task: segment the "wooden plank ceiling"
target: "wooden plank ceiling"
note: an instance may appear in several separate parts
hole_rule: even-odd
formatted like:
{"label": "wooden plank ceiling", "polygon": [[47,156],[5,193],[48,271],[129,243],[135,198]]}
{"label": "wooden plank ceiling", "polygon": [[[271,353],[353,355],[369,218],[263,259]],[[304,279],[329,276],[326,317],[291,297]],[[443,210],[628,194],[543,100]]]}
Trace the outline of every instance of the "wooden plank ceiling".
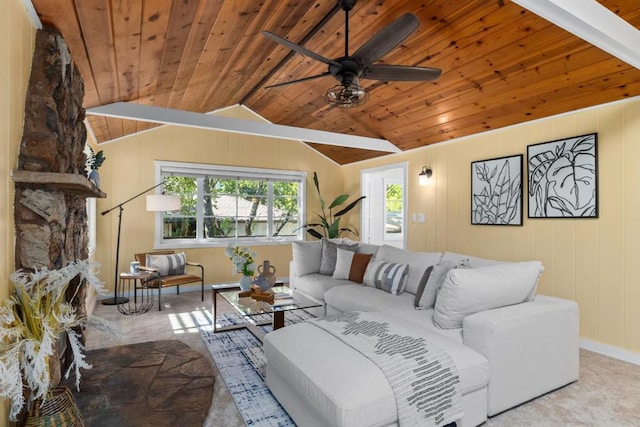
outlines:
{"label": "wooden plank ceiling", "polygon": [[[420,19],[420,28],[382,59],[381,63],[442,68],[442,76],[435,82],[381,82],[361,80],[371,95],[366,105],[353,109],[329,108],[322,99],[325,91],[337,83],[331,76],[269,90],[265,86],[324,72],[327,66],[293,52],[259,34],[263,30],[270,31],[331,59],[344,55],[344,16],[334,0],[145,0],[32,0],[43,23],[61,31],[85,80],[85,108],[125,101],[203,113],[241,103],[274,123],[386,139],[405,150],[640,94],[640,71],[507,0],[452,1],[438,0],[359,1],[351,13],[349,41],[351,53],[398,16],[411,11]],[[150,128],[148,123],[92,116],[88,120],[99,143]],[[385,153],[326,145],[309,144],[340,164],[376,157]],[[635,26],[640,28],[640,3],[636,0],[601,0],[602,4]]]}

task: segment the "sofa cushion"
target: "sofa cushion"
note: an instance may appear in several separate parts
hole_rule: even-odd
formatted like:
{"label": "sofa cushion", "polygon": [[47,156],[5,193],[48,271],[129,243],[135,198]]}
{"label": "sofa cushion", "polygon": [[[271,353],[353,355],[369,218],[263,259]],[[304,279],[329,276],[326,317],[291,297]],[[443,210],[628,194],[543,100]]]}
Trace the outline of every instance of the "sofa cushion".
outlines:
{"label": "sofa cushion", "polygon": [[335,279],[346,279],[356,283],[362,283],[366,269],[372,256],[371,254],[357,253],[340,248],[337,248],[337,257],[336,266],[332,277]]}
{"label": "sofa cushion", "polygon": [[321,241],[296,241],[292,243],[292,250],[295,272],[296,276],[302,276],[314,273],[319,273],[322,255],[322,248]]}
{"label": "sofa cushion", "polygon": [[434,318],[436,325],[442,328],[461,328],[464,317],[471,314],[491,309],[524,302],[536,283],[542,263],[536,261],[516,263],[508,263],[470,269],[454,269],[450,270],[436,299]]}
{"label": "sofa cushion", "polygon": [[186,256],[184,252],[164,255],[158,255],[146,254],[146,261],[145,265],[148,267],[152,267],[157,269],[160,276],[177,275],[181,275],[185,273],[186,260]]}
{"label": "sofa cushion", "polygon": [[[445,252],[442,256],[442,261],[456,261],[467,260],[467,267],[472,268],[483,267],[493,265],[511,263],[506,261],[499,261],[481,258],[450,252]],[[532,301],[536,294],[537,286],[541,278],[544,268],[540,263],[540,270],[535,285],[527,296],[525,301]]]}
{"label": "sofa cushion", "polygon": [[322,253],[319,273],[325,275],[333,275],[337,259],[337,249],[340,248],[354,252],[358,249],[358,244],[337,243],[327,239],[321,239],[322,249]]}
{"label": "sofa cushion", "polygon": [[424,329],[447,337],[462,344],[462,329],[441,329],[433,324],[433,310],[416,310],[412,308],[413,295],[406,292],[397,296],[392,296],[375,288],[360,286],[340,286],[331,288],[325,295],[325,301],[327,308],[327,314],[334,314],[339,312],[362,311],[370,312],[381,311],[417,325]]}
{"label": "sofa cushion", "polygon": [[427,268],[438,263],[442,255],[440,252],[413,252],[387,245],[382,245],[379,249],[376,255],[376,260],[381,260],[389,262],[408,264],[409,268],[406,287],[405,291],[415,295],[417,291],[421,280]]}
{"label": "sofa cushion", "polygon": [[376,260],[377,261],[370,262],[365,273],[363,284],[367,286],[377,288],[393,295],[397,295],[402,293],[406,286],[409,266],[406,264],[385,262]]}
{"label": "sofa cushion", "polygon": [[368,311],[383,311],[392,309],[403,310],[411,310],[411,303],[413,295],[406,293],[394,296],[373,287],[359,286],[344,286],[342,287],[334,287],[327,291],[324,297],[325,302],[328,308],[332,307],[332,312]]}
{"label": "sofa cushion", "polygon": [[415,308],[420,310],[432,308],[435,304],[437,294],[441,288],[448,273],[451,269],[458,268],[468,268],[468,259],[463,258],[456,262],[448,260],[442,261],[435,266],[429,275],[424,287],[424,290],[421,295],[420,299],[416,298]]}
{"label": "sofa cushion", "polygon": [[324,301],[326,292],[334,287],[348,285],[355,287],[361,287],[355,283],[348,280],[334,279],[330,276],[322,275],[317,273],[315,274],[310,274],[296,278],[295,291],[299,291],[321,301]]}

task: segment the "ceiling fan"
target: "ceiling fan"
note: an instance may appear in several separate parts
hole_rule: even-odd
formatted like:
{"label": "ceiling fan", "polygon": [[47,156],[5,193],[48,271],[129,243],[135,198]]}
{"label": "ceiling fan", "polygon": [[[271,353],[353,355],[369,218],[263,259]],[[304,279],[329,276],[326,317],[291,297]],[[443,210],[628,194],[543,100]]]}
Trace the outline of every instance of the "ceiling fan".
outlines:
{"label": "ceiling fan", "polygon": [[419,22],[414,14],[408,13],[400,17],[382,29],[351,55],[349,55],[348,31],[349,27],[349,13],[355,5],[356,0],[338,0],[338,4],[345,13],[345,53],[343,57],[333,59],[329,59],[272,33],[268,31],[262,31],[263,35],[299,53],[328,65],[328,71],[320,74],[268,86],[267,88],[278,87],[320,78],[331,75],[339,81],[338,85],[328,89],[324,96],[325,100],[331,105],[343,108],[350,108],[364,104],[368,98],[368,93],[365,88],[359,85],[359,79],[364,79],[384,81],[428,81],[437,79],[441,73],[440,69],[424,67],[380,64],[373,63],[397,46],[413,32],[417,29]]}

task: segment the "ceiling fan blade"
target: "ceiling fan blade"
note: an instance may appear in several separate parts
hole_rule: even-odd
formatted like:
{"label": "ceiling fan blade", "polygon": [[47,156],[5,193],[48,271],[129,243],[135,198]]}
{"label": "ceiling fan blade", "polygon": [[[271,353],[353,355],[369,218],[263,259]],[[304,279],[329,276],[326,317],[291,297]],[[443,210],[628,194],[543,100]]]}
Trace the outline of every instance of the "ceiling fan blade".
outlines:
{"label": "ceiling fan blade", "polygon": [[370,65],[382,57],[398,45],[415,30],[417,29],[419,22],[416,16],[411,13],[407,13],[394,21],[381,30],[370,39],[354,53],[352,57],[357,60],[364,66]]}
{"label": "ceiling fan blade", "polygon": [[283,45],[296,52],[309,57],[318,61],[324,63],[328,65],[333,65],[342,66],[337,61],[326,58],[301,46],[274,34],[268,31],[262,31],[262,34],[267,37],[274,41]]}
{"label": "ceiling fan blade", "polygon": [[436,68],[409,66],[375,64],[365,69],[360,78],[385,81],[429,81],[437,79],[441,75],[441,70]]}
{"label": "ceiling fan blade", "polygon": [[312,80],[331,75],[331,73],[327,71],[321,74],[311,76],[294,80],[276,84],[267,86],[264,88],[271,88],[289,85],[310,80]]}

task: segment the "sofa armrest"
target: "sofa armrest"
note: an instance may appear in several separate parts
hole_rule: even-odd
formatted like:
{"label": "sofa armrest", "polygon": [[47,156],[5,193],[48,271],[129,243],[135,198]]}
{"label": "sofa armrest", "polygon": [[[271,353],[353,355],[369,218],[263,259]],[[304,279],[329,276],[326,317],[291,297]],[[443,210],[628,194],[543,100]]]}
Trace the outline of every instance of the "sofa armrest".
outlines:
{"label": "sofa armrest", "polygon": [[488,388],[488,415],[491,416],[550,391],[565,385],[578,379],[579,353],[579,328],[578,307],[575,301],[538,295],[533,301],[486,311],[467,316],[463,321],[463,343],[484,355],[489,360],[490,376]]}

